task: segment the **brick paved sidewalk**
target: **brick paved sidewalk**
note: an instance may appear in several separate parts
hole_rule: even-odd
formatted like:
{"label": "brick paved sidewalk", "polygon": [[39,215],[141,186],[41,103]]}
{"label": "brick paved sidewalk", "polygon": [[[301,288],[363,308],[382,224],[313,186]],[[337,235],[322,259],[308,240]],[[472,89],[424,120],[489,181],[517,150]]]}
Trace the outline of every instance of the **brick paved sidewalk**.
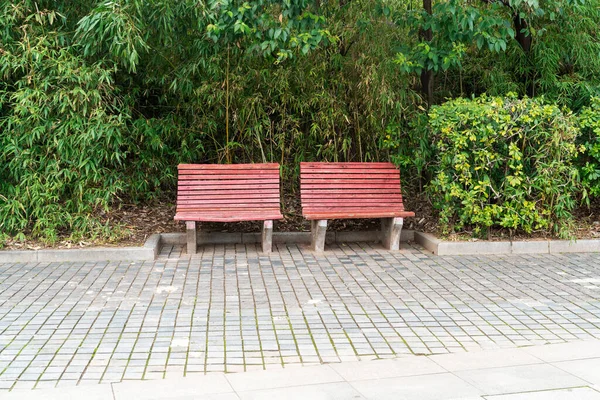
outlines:
{"label": "brick paved sidewalk", "polygon": [[294,364],[268,370],[227,374],[216,372],[157,380],[133,380],[97,385],[29,390],[14,390],[3,395],[3,400],[66,400],[70,399],[103,400],[270,400],[274,399],[297,400],[313,399],[324,400],[575,400],[600,400],[600,339],[511,349],[487,350],[427,356],[405,356],[388,359],[305,366]]}
{"label": "brick paved sidewalk", "polygon": [[269,258],[262,255],[254,245],[207,246],[195,257],[180,258],[181,249],[166,249],[158,262],[100,263],[0,264],[0,389],[60,387],[127,380],[156,379],[214,371],[235,372],[276,368],[290,364],[334,363],[411,354],[440,354],[485,349],[508,348],[600,338],[600,254],[591,254],[436,257],[411,247],[392,253],[370,244],[334,246],[321,256],[294,245],[280,246]]}

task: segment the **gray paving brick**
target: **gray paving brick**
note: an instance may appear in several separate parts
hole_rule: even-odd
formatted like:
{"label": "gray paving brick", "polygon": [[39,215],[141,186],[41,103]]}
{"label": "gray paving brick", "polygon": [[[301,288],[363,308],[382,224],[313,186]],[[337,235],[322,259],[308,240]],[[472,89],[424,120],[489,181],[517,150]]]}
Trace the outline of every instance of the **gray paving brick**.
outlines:
{"label": "gray paving brick", "polygon": [[398,252],[387,252],[373,244],[330,245],[326,253],[317,255],[300,246],[278,244],[270,257],[261,256],[254,245],[209,245],[193,257],[186,256],[181,246],[162,249],[157,262],[128,262],[0,264],[0,390],[36,381],[55,386],[80,382],[117,382],[123,379],[161,379],[166,375],[181,376],[187,372],[226,371],[230,372],[266,369],[288,364],[333,363],[410,354],[443,354],[485,349],[492,350],[600,338],[600,303],[597,283],[600,278],[600,254],[524,254],[505,256],[432,256],[415,247],[406,247]]}

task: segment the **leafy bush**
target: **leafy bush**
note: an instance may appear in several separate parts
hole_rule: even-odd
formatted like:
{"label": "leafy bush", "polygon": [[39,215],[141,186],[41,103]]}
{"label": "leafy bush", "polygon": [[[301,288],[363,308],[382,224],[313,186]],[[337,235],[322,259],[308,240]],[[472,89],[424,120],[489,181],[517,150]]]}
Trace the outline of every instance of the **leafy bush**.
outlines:
{"label": "leafy bush", "polygon": [[590,106],[582,109],[578,116],[578,123],[582,133],[582,141],[584,144],[585,152],[579,161],[583,185],[588,189],[590,196],[596,197],[600,196],[600,98],[593,98]]}
{"label": "leafy bush", "polygon": [[572,211],[576,204],[576,197],[580,188],[578,170],[572,163],[577,154],[576,138],[578,134],[574,118],[570,112],[565,112],[555,105],[546,104],[541,100],[509,96],[505,98],[484,96],[470,100],[460,98],[432,108],[429,113],[430,134],[436,150],[432,164],[432,179],[427,188],[433,204],[440,212],[441,225],[446,234],[471,225],[478,234],[489,232],[493,226],[528,232],[536,230],[555,233],[563,237],[569,237],[572,220]]}

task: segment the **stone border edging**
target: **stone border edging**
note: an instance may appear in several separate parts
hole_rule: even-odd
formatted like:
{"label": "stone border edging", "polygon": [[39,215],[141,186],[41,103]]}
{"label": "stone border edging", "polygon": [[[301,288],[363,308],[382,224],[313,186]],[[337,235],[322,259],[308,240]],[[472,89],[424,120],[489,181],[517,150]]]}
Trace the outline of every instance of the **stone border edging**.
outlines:
{"label": "stone border edging", "polygon": [[564,240],[522,241],[505,241],[491,242],[487,241],[469,242],[454,242],[441,240],[430,234],[421,232],[414,232],[414,238],[416,243],[422,246],[426,249],[437,255],[487,255],[510,254],[550,254],[576,252],[600,252],[600,239],[593,239],[572,241]]}
{"label": "stone border edging", "polygon": [[[471,242],[453,242],[441,240],[430,234],[402,229],[401,242],[414,241],[436,255],[487,255],[510,254],[549,254],[575,252],[600,252],[600,239],[571,241],[561,240],[527,241]],[[151,235],[141,247],[109,247],[74,249],[8,250],[0,251],[0,263],[27,262],[82,262],[107,261],[152,261],[156,259],[163,244],[178,245],[185,244],[185,233],[164,233]],[[260,233],[198,232],[198,241],[202,244],[241,244],[260,243],[261,239]],[[359,231],[355,232],[327,232],[326,243],[359,242],[375,242],[380,239],[381,231]],[[308,244],[312,241],[310,232],[273,232],[273,243]]]}
{"label": "stone border edging", "polygon": [[105,247],[73,249],[51,249],[29,250],[12,250],[0,251],[0,263],[23,262],[83,262],[106,261],[151,261],[156,259],[162,242],[160,234],[151,234],[142,247]]}
{"label": "stone border edging", "polygon": [[[197,236],[198,244],[242,244],[261,243],[261,235],[259,232],[255,233],[235,233],[213,232],[206,232],[198,231]],[[331,231],[326,233],[326,243],[359,242],[375,242],[380,240],[381,231],[371,231],[339,232]],[[306,244],[311,244],[311,232],[273,232],[273,243]],[[186,245],[186,233],[161,233],[161,243],[172,245]],[[414,241],[414,230],[403,229],[401,233],[401,242]]]}
{"label": "stone border edging", "polygon": [[[163,244],[186,244],[185,233],[163,233],[159,234],[151,234],[142,247],[107,247],[72,249],[9,250],[0,251],[0,263],[31,262],[85,262],[108,261],[152,261],[156,259]],[[261,233],[234,233],[212,232],[198,232],[198,242],[205,244],[240,244],[261,243]],[[357,232],[327,232],[326,243],[378,241],[380,237],[380,231],[359,231]],[[273,243],[311,243],[310,232],[273,232]],[[414,231],[408,230],[402,230],[401,241],[414,241]]]}

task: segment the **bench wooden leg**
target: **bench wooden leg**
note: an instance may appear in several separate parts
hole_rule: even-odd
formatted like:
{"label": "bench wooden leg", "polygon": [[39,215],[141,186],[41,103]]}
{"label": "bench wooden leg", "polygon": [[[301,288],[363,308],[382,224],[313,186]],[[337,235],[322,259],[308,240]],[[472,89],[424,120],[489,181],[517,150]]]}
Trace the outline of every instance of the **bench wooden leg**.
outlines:
{"label": "bench wooden leg", "polygon": [[196,225],[196,221],[186,221],[187,243],[187,253],[190,254],[196,254],[197,250],[197,242]]}
{"label": "bench wooden leg", "polygon": [[272,250],[272,242],[273,224],[273,220],[266,220],[263,222],[262,233],[262,251],[266,254],[270,254]]}
{"label": "bench wooden leg", "polygon": [[403,225],[403,218],[394,217],[396,218],[381,218],[382,238],[382,242],[385,248],[389,250],[399,250],[399,246],[401,233]]}
{"label": "bench wooden leg", "polygon": [[324,250],[325,241],[327,225],[327,220],[311,220],[311,246],[312,250],[319,252],[323,252]]}

